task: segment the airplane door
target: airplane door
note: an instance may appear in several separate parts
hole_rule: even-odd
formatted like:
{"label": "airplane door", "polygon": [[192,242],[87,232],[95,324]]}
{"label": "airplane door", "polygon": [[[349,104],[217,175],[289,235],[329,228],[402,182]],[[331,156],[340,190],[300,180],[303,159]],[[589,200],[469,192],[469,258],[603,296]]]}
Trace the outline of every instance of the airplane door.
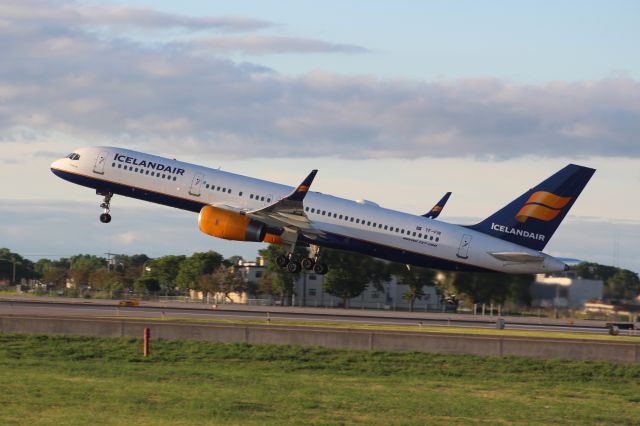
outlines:
{"label": "airplane door", "polygon": [[468,259],[468,253],[472,236],[467,234],[464,234],[461,240],[459,248],[457,253],[457,257],[464,259]]}
{"label": "airplane door", "polygon": [[196,196],[200,196],[201,192],[201,188],[203,180],[203,174],[199,173],[196,173],[193,179],[191,186],[189,190],[189,194]]}
{"label": "airplane door", "polygon": [[93,172],[99,174],[104,174],[104,169],[107,157],[108,157],[108,151],[103,151],[98,154],[98,156],[94,165]]}

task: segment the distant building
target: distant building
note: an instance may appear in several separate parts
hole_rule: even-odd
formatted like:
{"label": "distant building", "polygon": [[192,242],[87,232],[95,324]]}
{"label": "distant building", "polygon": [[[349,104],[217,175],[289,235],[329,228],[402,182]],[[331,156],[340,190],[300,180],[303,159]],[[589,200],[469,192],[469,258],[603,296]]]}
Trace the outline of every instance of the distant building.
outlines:
{"label": "distant building", "polygon": [[[348,305],[352,308],[385,309],[409,309],[410,303],[403,296],[407,291],[407,286],[400,284],[394,276],[391,281],[383,285],[381,290],[377,290],[371,285],[359,296],[350,300]],[[343,300],[326,292],[323,287],[325,276],[315,274],[309,271],[303,271],[299,279],[294,285],[294,291],[293,306],[323,307],[339,307]],[[259,258],[254,262],[240,261],[238,266],[245,281],[259,284],[264,274],[264,259]],[[426,286],[422,288],[425,294],[422,299],[414,301],[414,310],[440,310],[442,306],[440,299],[433,286]],[[229,294],[229,298],[235,303],[262,304],[274,304],[279,303],[279,298],[265,295]],[[223,300],[222,295],[210,295],[210,301],[214,300],[218,303],[230,303],[229,299]]]}
{"label": "distant building", "polygon": [[[360,296],[349,300],[349,308],[380,309],[409,309],[411,303],[402,296],[407,292],[408,287],[399,283],[396,277],[392,276],[391,281],[383,284],[381,290],[376,289],[370,284]],[[335,307],[340,306],[342,300],[324,291],[323,284],[326,276],[310,273],[303,273],[295,286],[295,297],[294,304],[298,306],[324,306]],[[438,310],[442,307],[434,286],[423,286],[424,297],[414,302],[414,310]]]}
{"label": "distant building", "polygon": [[589,300],[594,299],[601,299],[603,295],[603,280],[584,279],[576,276],[575,270],[564,273],[551,275],[541,274],[536,275],[536,279],[531,288],[533,306],[544,307],[582,309]]}

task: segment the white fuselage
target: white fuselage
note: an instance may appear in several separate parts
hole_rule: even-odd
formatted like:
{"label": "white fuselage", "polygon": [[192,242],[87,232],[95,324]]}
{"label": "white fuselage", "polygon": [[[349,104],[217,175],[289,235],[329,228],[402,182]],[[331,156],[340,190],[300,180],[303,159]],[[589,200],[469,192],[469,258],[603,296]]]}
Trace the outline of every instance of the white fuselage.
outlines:
{"label": "white fuselage", "polygon": [[[510,273],[537,273],[561,271],[565,269],[564,263],[552,257],[531,249],[492,237],[465,227],[384,208],[370,202],[359,202],[310,191],[304,200],[304,210],[314,228],[336,238],[332,241],[308,241],[320,245],[335,246],[409,264],[461,270],[485,270]],[[236,211],[250,211],[266,206],[290,194],[293,187],[143,153],[115,147],[89,147],[76,150],[79,159],[63,158],[50,165],[54,173],[67,180],[100,190],[151,201],[197,212],[202,206],[211,205]],[[524,253],[544,258],[540,261],[521,262],[500,260],[491,253]]]}

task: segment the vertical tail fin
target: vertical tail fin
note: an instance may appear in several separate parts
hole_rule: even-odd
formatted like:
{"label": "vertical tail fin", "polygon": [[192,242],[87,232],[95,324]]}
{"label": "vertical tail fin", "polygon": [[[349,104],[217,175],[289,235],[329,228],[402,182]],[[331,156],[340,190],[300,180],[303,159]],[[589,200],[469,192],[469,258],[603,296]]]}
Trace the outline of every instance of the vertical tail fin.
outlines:
{"label": "vertical tail fin", "polygon": [[447,202],[452,192],[447,192],[440,200],[436,205],[434,205],[430,211],[422,215],[422,217],[431,218],[431,219],[435,219],[439,216]]}
{"label": "vertical tail fin", "polygon": [[503,208],[479,223],[468,228],[508,241],[540,251],[544,248],[594,173],[596,169],[570,164],[532,189],[526,192]]}

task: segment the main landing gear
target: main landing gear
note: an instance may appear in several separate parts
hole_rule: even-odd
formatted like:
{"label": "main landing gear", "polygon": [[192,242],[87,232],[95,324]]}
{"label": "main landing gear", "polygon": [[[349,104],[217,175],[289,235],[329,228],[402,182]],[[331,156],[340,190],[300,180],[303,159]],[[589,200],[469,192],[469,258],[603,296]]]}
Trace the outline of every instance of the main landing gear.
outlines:
{"label": "main landing gear", "polygon": [[276,258],[276,264],[282,268],[287,268],[288,271],[292,273],[298,273],[303,269],[312,271],[316,274],[323,275],[328,272],[328,266],[324,263],[318,262],[320,247],[312,244],[311,249],[311,257],[305,258],[299,261],[290,250],[286,255],[281,255]]}
{"label": "main landing gear", "polygon": [[113,195],[113,193],[109,192],[101,193],[103,192],[98,192],[99,195],[104,195],[104,197],[103,201],[100,206],[103,210],[103,212],[100,216],[100,221],[103,223],[108,223],[111,221],[110,208],[110,201]]}

